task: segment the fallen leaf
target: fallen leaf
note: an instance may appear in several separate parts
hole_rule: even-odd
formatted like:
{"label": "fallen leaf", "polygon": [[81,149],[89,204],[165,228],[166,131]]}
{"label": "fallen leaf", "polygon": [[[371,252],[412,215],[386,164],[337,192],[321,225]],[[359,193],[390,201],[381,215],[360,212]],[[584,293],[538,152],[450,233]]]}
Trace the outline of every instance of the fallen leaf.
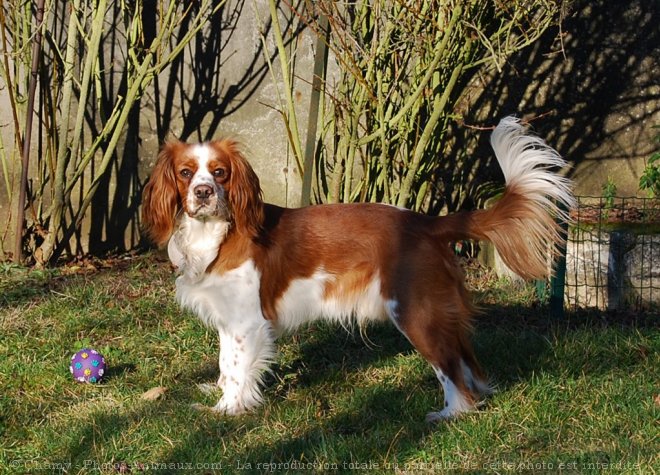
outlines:
{"label": "fallen leaf", "polygon": [[659,394],[655,396],[654,401],[656,406],[660,406],[660,394]]}
{"label": "fallen leaf", "polygon": [[155,387],[151,389],[142,394],[141,399],[149,401],[153,401],[158,399],[163,395],[164,395],[167,390],[167,388],[163,387]]}

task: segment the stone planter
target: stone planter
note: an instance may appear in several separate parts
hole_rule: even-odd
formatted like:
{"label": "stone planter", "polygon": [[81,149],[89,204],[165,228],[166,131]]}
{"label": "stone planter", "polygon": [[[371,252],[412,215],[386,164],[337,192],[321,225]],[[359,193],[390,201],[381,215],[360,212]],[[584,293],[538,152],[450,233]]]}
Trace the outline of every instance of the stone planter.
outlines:
{"label": "stone planter", "polygon": [[657,200],[653,200],[653,206],[640,209],[629,204],[612,210],[605,210],[600,206],[585,206],[582,215],[575,213],[576,225],[570,229],[567,247],[565,301],[568,306],[581,308],[592,307],[604,310],[636,310],[660,307],[660,231],[657,220]]}

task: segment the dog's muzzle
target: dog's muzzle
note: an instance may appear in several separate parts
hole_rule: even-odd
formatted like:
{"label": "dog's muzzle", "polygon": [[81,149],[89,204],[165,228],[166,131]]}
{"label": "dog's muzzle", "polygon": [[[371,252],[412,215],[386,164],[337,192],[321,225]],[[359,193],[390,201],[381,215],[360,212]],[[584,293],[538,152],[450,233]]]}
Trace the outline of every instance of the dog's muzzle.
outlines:
{"label": "dog's muzzle", "polygon": [[192,217],[196,218],[215,217],[225,217],[227,205],[224,202],[224,193],[222,188],[207,184],[198,184],[192,188],[192,192],[188,199],[188,214]]}

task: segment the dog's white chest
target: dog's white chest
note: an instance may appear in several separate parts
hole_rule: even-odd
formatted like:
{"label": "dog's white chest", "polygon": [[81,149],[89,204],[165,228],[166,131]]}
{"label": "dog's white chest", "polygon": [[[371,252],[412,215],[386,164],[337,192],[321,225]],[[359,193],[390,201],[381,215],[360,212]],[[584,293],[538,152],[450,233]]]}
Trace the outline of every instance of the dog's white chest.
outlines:
{"label": "dog's white chest", "polygon": [[252,260],[247,260],[240,266],[222,274],[211,273],[205,274],[198,280],[191,280],[185,274],[176,279],[176,296],[180,304],[196,313],[199,318],[210,327],[221,329],[230,327],[235,329],[244,326],[249,326],[263,319],[259,295],[260,285],[260,274]]}
{"label": "dog's white chest", "polygon": [[200,221],[186,216],[168,242],[168,255],[172,263],[183,276],[192,281],[201,279],[209,265],[217,256],[218,250],[228,231],[230,224],[225,221],[218,220]]}

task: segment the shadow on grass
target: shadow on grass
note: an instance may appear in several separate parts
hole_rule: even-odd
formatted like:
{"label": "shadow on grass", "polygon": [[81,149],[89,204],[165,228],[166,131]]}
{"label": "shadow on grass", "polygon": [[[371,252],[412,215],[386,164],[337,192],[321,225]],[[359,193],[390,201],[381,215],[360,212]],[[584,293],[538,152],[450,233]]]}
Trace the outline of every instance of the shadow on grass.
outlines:
{"label": "shadow on grass", "polygon": [[[180,378],[165,400],[148,405],[140,405],[126,412],[92,413],[87,427],[81,428],[68,452],[80,465],[84,463],[86,453],[93,452],[96,445],[121,440],[123,433],[132,431],[144,421],[155,419],[154,425],[168,427],[171,421],[171,446],[161,457],[164,464],[203,463],[208,471],[228,473],[237,471],[260,472],[272,470],[279,463],[279,468],[312,467],[318,472],[349,471],[375,464],[382,470],[411,454],[417,454],[423,442],[437,432],[449,434],[461,421],[430,425],[423,422],[426,412],[438,409],[442,399],[440,388],[430,368],[409,370],[394,384],[364,380],[364,384],[355,384],[368,369],[397,364],[391,361],[403,355],[407,361],[414,358],[412,347],[395,328],[385,325],[372,327],[367,331],[373,347],[368,347],[357,332],[347,333],[339,327],[319,325],[304,330],[302,334],[284,342],[295,354],[287,362],[276,367],[266,389],[266,404],[254,413],[234,418],[191,410],[189,404],[204,399],[193,384],[217,379],[217,368],[207,361]],[[519,384],[526,384],[536,374],[599,376],[609,371],[621,370],[644,361],[644,347],[636,354],[624,346],[620,337],[638,332],[637,324],[601,315],[570,315],[560,321],[550,319],[542,308],[489,306],[476,322],[473,340],[477,356],[501,393]],[[129,448],[116,460],[139,460],[141,447],[137,447],[133,457]],[[657,328],[657,324],[644,321],[640,328]],[[296,378],[286,378],[291,372]]]}
{"label": "shadow on grass", "polygon": [[116,365],[110,366],[104,378],[104,382],[110,382],[115,379],[121,379],[125,378],[129,375],[137,370],[137,365],[134,363],[124,363]]}
{"label": "shadow on grass", "polygon": [[[409,408],[411,395],[428,403],[430,398],[419,391],[419,381],[414,378],[403,387],[375,387],[352,391],[342,397],[341,409],[329,411],[326,405],[328,394],[321,394],[315,412],[303,421],[297,415],[285,421],[288,410],[273,409],[270,403],[253,415],[231,418],[215,415],[194,416],[202,427],[193,427],[184,439],[169,454],[167,460],[172,462],[195,461],[200,454],[205,462],[220,462],[227,472],[248,470],[254,472],[297,472],[295,464],[306,473],[321,473],[350,469],[344,464],[377,462],[382,466],[384,457],[392,451],[392,456],[416,449],[420,441],[436,429],[424,422],[424,412],[419,412],[419,407]],[[264,429],[262,424],[272,427],[272,432],[256,439],[251,435]],[[288,427],[278,428],[279,423]]]}
{"label": "shadow on grass", "polygon": [[296,335],[298,354],[293,361],[279,368],[278,371],[301,375],[295,381],[296,387],[312,387],[326,381],[330,375],[352,373],[373,365],[389,360],[397,355],[413,352],[414,348],[398,330],[388,323],[371,325],[360,334],[357,329],[347,330],[337,325],[321,323],[304,330],[302,335]]}
{"label": "shadow on grass", "polygon": [[0,277],[0,310],[5,308],[20,307],[48,296],[52,291],[55,285],[56,278],[52,277],[45,273],[33,275],[29,273],[25,272],[18,273],[18,271],[13,274]]}
{"label": "shadow on grass", "polygon": [[60,267],[45,269],[18,267],[10,267],[3,272],[0,266],[0,309],[33,305],[53,295],[64,297],[68,295],[72,289],[76,291],[82,287],[94,287],[100,284],[106,289],[115,290],[117,297],[125,296],[125,288],[121,286],[126,283],[127,273],[148,275],[148,279],[141,277],[142,281],[154,281],[158,279],[173,281],[168,259],[159,251],[140,254],[136,253],[118,255],[110,254],[102,257],[86,256],[62,263]]}

